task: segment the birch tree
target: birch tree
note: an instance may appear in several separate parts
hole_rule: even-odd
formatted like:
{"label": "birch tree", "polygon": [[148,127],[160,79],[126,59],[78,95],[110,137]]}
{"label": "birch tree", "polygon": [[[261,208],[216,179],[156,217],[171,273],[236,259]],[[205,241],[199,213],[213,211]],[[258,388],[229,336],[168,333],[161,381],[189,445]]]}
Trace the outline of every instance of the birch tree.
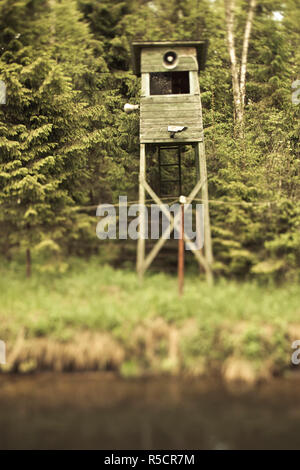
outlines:
{"label": "birch tree", "polygon": [[226,27],[228,51],[230,59],[233,91],[234,109],[235,118],[237,126],[237,132],[240,137],[243,133],[244,111],[245,107],[246,85],[247,64],[249,45],[257,0],[249,0],[249,7],[247,15],[243,39],[242,51],[240,61],[237,57],[235,34],[235,18],[236,0],[224,0],[225,6]]}

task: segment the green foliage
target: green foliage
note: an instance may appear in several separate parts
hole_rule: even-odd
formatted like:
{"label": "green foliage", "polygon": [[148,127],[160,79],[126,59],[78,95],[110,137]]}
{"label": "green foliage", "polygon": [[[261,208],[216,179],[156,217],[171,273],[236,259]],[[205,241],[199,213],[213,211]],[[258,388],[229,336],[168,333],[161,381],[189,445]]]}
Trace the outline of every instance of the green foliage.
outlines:
{"label": "green foliage", "polygon": [[33,275],[24,288],[24,278],[21,266],[17,263],[2,265],[0,275],[0,292],[1,314],[0,335],[10,346],[22,330],[25,341],[43,337],[50,341],[66,342],[86,332],[102,333],[110,336],[126,350],[121,372],[126,377],[138,375],[149,367],[161,366],[164,371],[173,370],[168,347],[171,332],[177,331],[179,355],[183,370],[193,373],[204,365],[223,364],[228,357],[244,358],[258,365],[267,364],[283,370],[289,366],[290,341],[288,336],[288,326],[298,318],[299,306],[299,289],[297,283],[284,286],[261,286],[254,282],[238,282],[221,280],[213,288],[193,277],[187,278],[184,296],[179,300],[177,290],[177,281],[172,277],[160,274],[146,277],[142,290],[134,271],[114,270],[107,265],[103,266],[96,257],[88,262],[72,259],[66,273],[37,272]]}
{"label": "green foliage", "polygon": [[[2,253],[11,258],[26,247],[33,248],[49,241],[59,247],[59,258],[73,254],[83,256],[103,250],[95,236],[95,207],[102,202],[116,202],[119,195],[127,194],[129,200],[137,200],[138,182],[138,114],[126,115],[122,111],[125,101],[138,102],[140,81],[131,73],[131,40],[170,40],[208,38],[210,42],[206,70],[200,75],[208,168],[211,219],[216,273],[227,276],[290,279],[299,277],[299,161],[300,107],[291,103],[292,82],[299,78],[299,6],[296,0],[279,1],[261,0],[256,9],[249,49],[246,97],[245,135],[243,139],[236,139],[234,129],[230,66],[227,49],[223,0],[175,1],[109,0],[24,0],[16,2],[0,0],[0,79],[6,81],[8,93],[7,105],[0,107],[0,244]],[[237,0],[235,35],[238,55],[241,51],[247,8],[246,0]],[[183,177],[191,184],[194,176],[188,151],[184,156]],[[154,188],[157,177],[157,162],[152,154],[148,161],[149,177]],[[274,16],[274,11],[281,11],[284,17],[279,22]]]}

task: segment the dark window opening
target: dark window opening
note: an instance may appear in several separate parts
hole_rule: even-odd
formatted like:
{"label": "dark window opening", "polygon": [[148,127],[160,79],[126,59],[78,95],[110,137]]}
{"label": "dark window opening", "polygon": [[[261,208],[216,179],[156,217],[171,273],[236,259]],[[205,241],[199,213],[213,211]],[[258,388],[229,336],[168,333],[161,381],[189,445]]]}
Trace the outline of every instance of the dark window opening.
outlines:
{"label": "dark window opening", "polygon": [[189,74],[188,70],[183,72],[170,72],[150,73],[150,95],[155,95],[178,94],[190,94],[189,78]]}

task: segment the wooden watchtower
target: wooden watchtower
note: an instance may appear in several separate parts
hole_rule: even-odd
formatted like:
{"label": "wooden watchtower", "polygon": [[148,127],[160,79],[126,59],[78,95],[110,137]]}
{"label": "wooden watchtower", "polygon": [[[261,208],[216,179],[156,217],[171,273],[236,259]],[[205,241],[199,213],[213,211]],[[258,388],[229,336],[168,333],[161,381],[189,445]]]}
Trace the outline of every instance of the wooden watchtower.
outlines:
{"label": "wooden watchtower", "polygon": [[[178,41],[176,42],[133,42],[132,47],[134,73],[141,78],[140,123],[140,163],[139,186],[139,204],[145,205],[145,192],[164,210],[162,201],[146,181],[146,159],[148,144],[157,144],[160,165],[160,152],[165,148],[178,148],[179,176],[181,161],[181,146],[190,144],[194,148],[196,169],[197,176],[193,190],[186,199],[186,203],[191,203],[201,190],[201,198],[204,205],[204,256],[201,250],[192,250],[200,265],[204,268],[208,280],[212,280],[212,272],[211,268],[213,259],[209,215],[206,162],[203,129],[201,100],[198,75],[199,71],[204,70],[208,43],[204,41]],[[162,236],[146,257],[145,246],[145,221],[141,215],[140,224],[140,236],[138,240],[137,259],[137,272],[142,276],[166,241]],[[176,221],[167,213],[172,229]],[[185,235],[183,240],[188,244],[192,242]],[[181,183],[179,177],[179,186],[181,191]]]}

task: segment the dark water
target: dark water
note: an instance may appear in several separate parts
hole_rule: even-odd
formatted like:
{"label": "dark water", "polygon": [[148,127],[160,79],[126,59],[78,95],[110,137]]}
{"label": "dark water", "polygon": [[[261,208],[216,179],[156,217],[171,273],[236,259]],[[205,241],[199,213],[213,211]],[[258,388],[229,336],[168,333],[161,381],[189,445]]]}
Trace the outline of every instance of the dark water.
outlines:
{"label": "dark water", "polygon": [[190,381],[170,378],[125,381],[108,374],[87,373],[75,374],[46,374],[28,376],[0,376],[0,449],[7,449],[190,449],[300,449],[300,378],[273,381],[252,391],[228,390],[221,383],[199,380]]}

